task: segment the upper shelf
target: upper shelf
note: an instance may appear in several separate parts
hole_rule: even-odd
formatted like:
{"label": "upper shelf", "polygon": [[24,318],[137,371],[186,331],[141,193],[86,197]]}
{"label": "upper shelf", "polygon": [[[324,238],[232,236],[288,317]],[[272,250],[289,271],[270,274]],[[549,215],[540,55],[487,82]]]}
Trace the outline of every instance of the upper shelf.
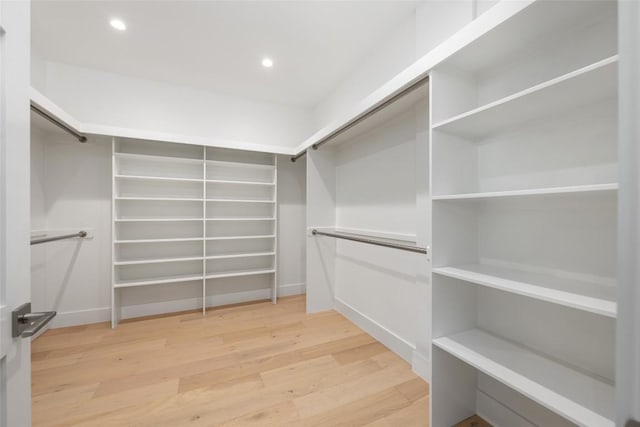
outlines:
{"label": "upper shelf", "polygon": [[615,97],[617,89],[617,67],[618,57],[614,56],[583,68],[543,83],[496,101],[435,124],[431,129],[471,139],[478,138],[540,119],[556,116],[574,109],[580,106],[588,105],[609,97]]}
{"label": "upper shelf", "polygon": [[616,306],[615,300],[616,288],[615,284],[603,284],[539,273],[530,272],[489,265],[465,265],[434,268],[434,273],[491,288],[548,302],[609,317],[616,318]]}
{"label": "upper shelf", "polygon": [[115,175],[114,178],[121,180],[128,180],[151,181],[156,181],[179,182],[197,182],[202,183],[203,179],[186,178],[168,177],[155,176],[133,175]]}
{"label": "upper shelf", "polygon": [[271,170],[275,169],[275,165],[271,164],[249,163],[236,162],[215,160],[206,160],[206,164],[213,166],[220,166],[233,167],[253,169],[264,169]]}
{"label": "upper shelf", "polygon": [[208,179],[204,181],[208,182],[206,183],[221,184],[247,185],[270,186],[275,186],[274,182],[249,181],[233,180]]}
{"label": "upper shelf", "polygon": [[82,122],[73,116],[35,88],[30,87],[30,101],[62,122],[67,124],[82,134],[138,139],[152,141],[160,141],[181,144],[195,145],[211,147],[244,150],[258,152],[288,155],[293,154],[296,150],[290,147],[235,140],[221,139],[188,134],[182,134],[163,132],[158,132],[154,130],[141,128],[128,128],[103,124]]}
{"label": "upper shelf", "polygon": [[564,194],[603,192],[618,191],[618,183],[607,183],[604,184],[578,185],[574,186],[556,187],[529,189],[471,193],[435,195],[431,198],[435,201],[442,200],[470,200],[523,197],[548,196]]}
{"label": "upper shelf", "polygon": [[181,157],[176,157],[153,155],[141,154],[118,152],[114,154],[117,159],[128,159],[148,161],[161,162],[175,163],[198,164],[203,164],[204,160],[202,159],[197,159]]}

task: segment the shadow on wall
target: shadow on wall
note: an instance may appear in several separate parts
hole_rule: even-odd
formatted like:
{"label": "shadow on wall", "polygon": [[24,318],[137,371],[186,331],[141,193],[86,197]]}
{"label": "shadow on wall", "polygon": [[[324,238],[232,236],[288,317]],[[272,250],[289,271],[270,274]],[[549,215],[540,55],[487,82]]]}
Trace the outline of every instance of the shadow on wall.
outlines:
{"label": "shadow on wall", "polygon": [[[62,301],[68,288],[69,283],[72,277],[73,272],[75,268],[83,242],[81,239],[74,243],[74,246],[71,255],[68,259],[64,259],[67,266],[57,288],[57,290],[53,299],[53,303],[49,309],[58,311],[60,309]],[[51,261],[55,262],[55,259]]]}
{"label": "shadow on wall", "polygon": [[[400,281],[409,282],[413,285],[416,280],[416,274],[408,274],[401,270],[384,267],[378,264],[367,261],[363,258],[358,258],[338,253],[336,256],[337,259],[354,264],[364,268],[387,276],[391,276]],[[406,256],[412,256],[416,257],[416,264],[419,260],[419,257],[424,256],[419,254],[411,254],[407,253]],[[394,281],[394,286],[398,283]]]}

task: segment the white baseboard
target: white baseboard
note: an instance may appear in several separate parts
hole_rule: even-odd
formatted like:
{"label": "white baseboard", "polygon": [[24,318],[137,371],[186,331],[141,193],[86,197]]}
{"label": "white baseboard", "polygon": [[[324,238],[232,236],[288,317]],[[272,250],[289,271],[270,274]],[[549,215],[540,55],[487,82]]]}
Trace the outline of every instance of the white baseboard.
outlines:
{"label": "white baseboard", "polygon": [[122,305],[121,310],[121,320],[139,317],[150,316],[168,313],[202,309],[202,298],[190,298],[188,299],[172,300],[146,304],[126,305]]}
{"label": "white baseboard", "polygon": [[62,312],[58,312],[50,324],[50,328],[57,328],[102,322],[106,322],[110,320],[111,311],[110,307],[103,307],[101,308],[97,308],[73,311]]}
{"label": "white baseboard", "polygon": [[[174,312],[201,309],[201,297],[145,304],[122,306],[122,319],[154,315]],[[111,307],[103,307],[83,310],[59,312],[50,324],[49,328],[58,328],[110,321]],[[207,296],[206,305],[210,307],[240,303],[271,298],[271,289],[266,289]],[[306,285],[302,283],[279,285],[279,296],[283,297],[302,294],[306,293]]]}
{"label": "white baseboard", "polygon": [[334,301],[336,311],[342,314],[355,324],[409,363],[412,363],[412,356],[415,350],[415,346],[384,327],[372,319],[338,298]]}
{"label": "white baseboard", "polygon": [[412,351],[412,356],[411,363],[413,372],[415,373],[427,382],[431,382],[430,373],[430,360],[422,354],[416,350]]}
{"label": "white baseboard", "polygon": [[284,297],[296,295],[306,294],[306,283],[294,283],[290,284],[280,285],[278,289],[278,297]]}

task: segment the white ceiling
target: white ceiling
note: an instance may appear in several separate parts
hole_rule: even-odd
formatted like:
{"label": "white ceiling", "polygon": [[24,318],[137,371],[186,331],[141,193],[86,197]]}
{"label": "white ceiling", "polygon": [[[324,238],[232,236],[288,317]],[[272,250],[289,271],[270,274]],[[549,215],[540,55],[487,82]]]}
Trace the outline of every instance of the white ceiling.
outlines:
{"label": "white ceiling", "polygon": [[[37,0],[32,2],[32,45],[44,59],[113,72],[136,77],[219,91],[226,93],[304,107],[312,107],[322,100],[379,43],[413,13],[416,0],[322,1],[194,1],[190,0],[174,1],[82,1]],[[128,29],[123,33],[110,28],[109,20],[117,16],[126,22]],[[264,69],[260,64],[263,56],[272,57],[275,63],[273,69]]]}

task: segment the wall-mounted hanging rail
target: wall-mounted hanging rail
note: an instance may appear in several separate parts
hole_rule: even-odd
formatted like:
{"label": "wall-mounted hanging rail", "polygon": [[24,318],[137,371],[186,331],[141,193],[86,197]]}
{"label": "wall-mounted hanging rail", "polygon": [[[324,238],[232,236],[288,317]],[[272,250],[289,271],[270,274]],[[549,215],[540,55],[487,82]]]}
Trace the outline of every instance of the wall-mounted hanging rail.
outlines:
{"label": "wall-mounted hanging rail", "polygon": [[342,239],[391,248],[424,254],[427,254],[427,249],[425,248],[415,246],[389,242],[381,240],[374,239],[367,237],[361,237],[349,234],[335,233],[319,231],[315,229],[312,230],[312,235],[319,235]]}
{"label": "wall-mounted hanging rail", "polygon": [[[427,75],[412,84],[394,95],[360,114],[311,146],[315,150],[326,143],[357,125],[368,118],[407,95],[417,89],[421,87],[428,82],[429,76]],[[306,149],[291,157],[291,161],[294,162],[299,158],[306,154]]]}
{"label": "wall-mounted hanging rail", "polygon": [[80,231],[77,233],[69,234],[65,235],[55,236],[36,239],[31,240],[30,244],[33,245],[44,243],[61,240],[73,238],[83,238],[87,236],[87,231]]}
{"label": "wall-mounted hanging rail", "polygon": [[76,138],[79,142],[84,143],[87,141],[87,137],[52,115],[47,112],[36,105],[32,103],[30,106],[31,110],[55,125],[62,129]]}

